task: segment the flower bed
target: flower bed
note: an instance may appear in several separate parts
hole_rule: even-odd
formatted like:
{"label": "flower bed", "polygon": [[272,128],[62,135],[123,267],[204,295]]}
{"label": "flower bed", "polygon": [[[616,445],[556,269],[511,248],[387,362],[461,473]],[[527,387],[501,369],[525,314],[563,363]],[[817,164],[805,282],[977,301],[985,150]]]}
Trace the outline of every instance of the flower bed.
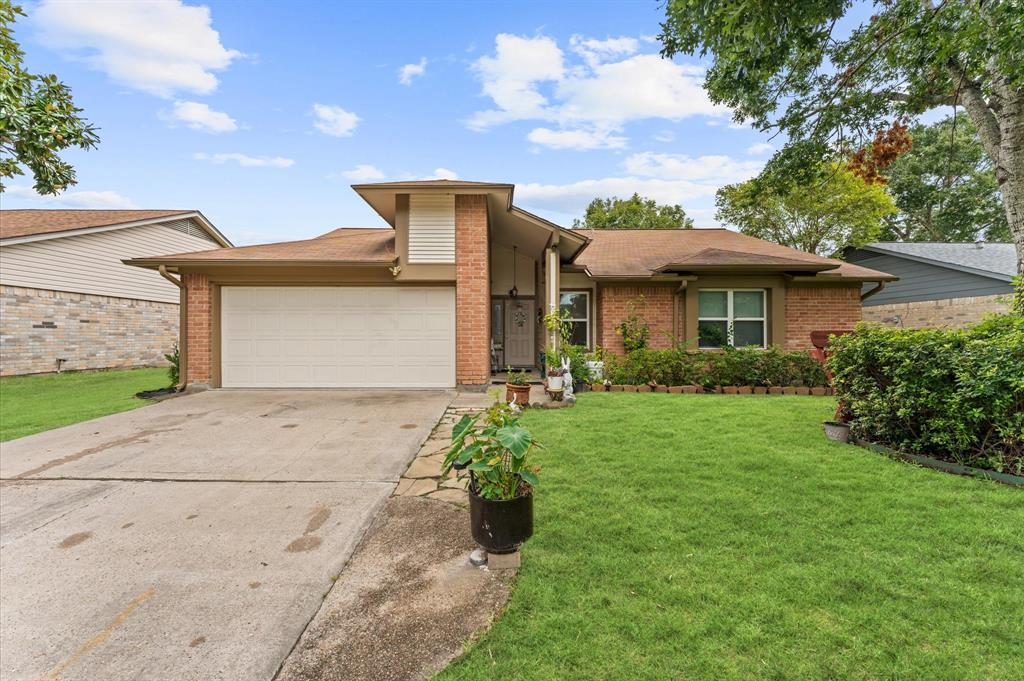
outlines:
{"label": "flower bed", "polygon": [[680,348],[664,350],[640,349],[621,356],[609,355],[606,359],[606,378],[614,390],[616,386],[656,390],[663,388],[662,392],[712,392],[732,394],[810,394],[811,389],[817,389],[814,394],[826,394],[826,377],[823,365],[805,352],[786,352],[774,347],[766,349],[744,348],[728,348],[721,352],[689,352]]}

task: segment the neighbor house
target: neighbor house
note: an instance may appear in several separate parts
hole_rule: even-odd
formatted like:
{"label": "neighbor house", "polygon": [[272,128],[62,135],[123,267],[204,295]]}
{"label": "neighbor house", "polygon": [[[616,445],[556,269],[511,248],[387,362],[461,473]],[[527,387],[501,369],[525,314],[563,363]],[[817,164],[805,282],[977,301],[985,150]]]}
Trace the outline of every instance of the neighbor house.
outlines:
{"label": "neighbor house", "polygon": [[178,336],[180,293],[176,286],[156,272],[125,266],[121,259],[165,251],[193,250],[232,246],[201,213],[193,210],[1,210],[0,215],[0,375],[151,365],[164,362],[162,354],[170,352]]}
{"label": "neighbor house", "polygon": [[959,327],[980,321],[988,314],[1007,311],[1012,290],[1012,278],[1016,273],[1016,251],[1012,243],[954,243],[932,242],[922,243],[880,242],[846,250],[844,256],[847,261],[867,267],[880,269],[898,276],[899,280],[865,301],[863,314],[865,320],[909,328]]}
{"label": "neighbor house", "polygon": [[441,180],[355,185],[354,189],[389,225],[385,228],[338,229],[308,240],[135,258],[128,263],[179,275],[187,292],[186,381],[218,387],[442,387],[487,385],[496,369],[537,366],[547,341],[543,317],[548,310],[563,309],[573,322],[573,342],[622,351],[616,325],[635,312],[649,323],[651,347],[698,339],[699,328],[720,330],[720,337],[738,345],[810,348],[811,330],[851,328],[861,317],[861,286],[895,279],[886,273],[789,249],[726,230],[590,231],[565,229],[513,205],[513,185]]}

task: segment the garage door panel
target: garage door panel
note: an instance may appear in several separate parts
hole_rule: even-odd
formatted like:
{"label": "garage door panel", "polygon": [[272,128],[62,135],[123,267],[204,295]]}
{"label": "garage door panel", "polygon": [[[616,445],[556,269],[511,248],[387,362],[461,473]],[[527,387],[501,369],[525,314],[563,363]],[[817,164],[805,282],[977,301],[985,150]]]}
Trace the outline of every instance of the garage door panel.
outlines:
{"label": "garage door panel", "polygon": [[454,385],[455,340],[454,335],[454,289],[447,287],[221,287],[222,383],[225,387],[446,387]]}

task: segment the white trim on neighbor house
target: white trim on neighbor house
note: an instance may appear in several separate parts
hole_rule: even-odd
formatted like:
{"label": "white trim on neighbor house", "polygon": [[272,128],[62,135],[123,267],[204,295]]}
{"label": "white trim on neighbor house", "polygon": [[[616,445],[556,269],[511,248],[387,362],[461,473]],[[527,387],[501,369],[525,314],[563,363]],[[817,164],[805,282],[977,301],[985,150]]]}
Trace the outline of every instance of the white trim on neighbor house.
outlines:
{"label": "white trim on neighbor house", "polygon": [[30,235],[0,239],[0,245],[6,246],[75,236],[113,231],[149,225],[159,223],[177,221],[187,219],[195,219],[204,230],[222,247],[230,247],[234,245],[221,233],[199,211],[189,211],[160,217],[106,225],[39,234]]}

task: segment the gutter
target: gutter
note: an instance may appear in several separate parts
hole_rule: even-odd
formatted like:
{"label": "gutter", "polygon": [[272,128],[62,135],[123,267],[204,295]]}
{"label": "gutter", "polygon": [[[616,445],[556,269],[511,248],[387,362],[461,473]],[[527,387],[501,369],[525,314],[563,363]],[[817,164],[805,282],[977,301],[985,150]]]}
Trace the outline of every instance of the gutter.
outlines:
{"label": "gutter", "polygon": [[860,295],[861,302],[880,292],[884,289],[886,285],[886,281],[878,281],[876,287],[865,292]]}
{"label": "gutter", "polygon": [[179,381],[175,389],[179,392],[184,391],[187,383],[187,289],[180,279],[175,278],[167,272],[166,265],[159,265],[158,271],[161,276],[179,288],[179,342],[178,346],[179,358]]}

